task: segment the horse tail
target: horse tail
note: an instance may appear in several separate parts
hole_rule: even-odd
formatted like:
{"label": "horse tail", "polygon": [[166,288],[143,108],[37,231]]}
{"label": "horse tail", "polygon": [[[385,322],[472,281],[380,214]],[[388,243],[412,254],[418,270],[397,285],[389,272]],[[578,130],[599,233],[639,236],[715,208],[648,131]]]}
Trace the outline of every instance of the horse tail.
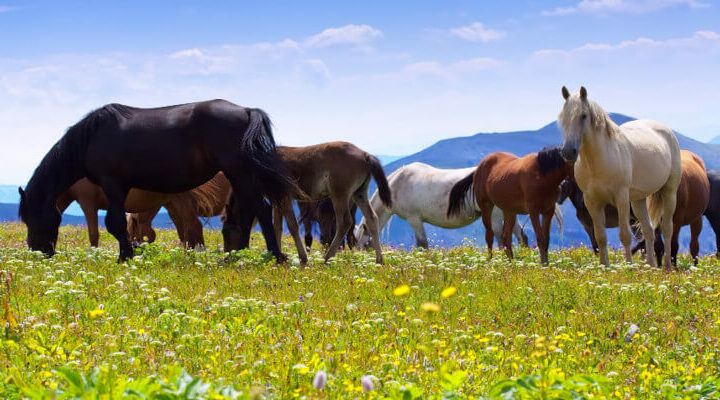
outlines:
{"label": "horse tail", "polygon": [[457,215],[462,211],[465,205],[465,196],[472,186],[473,182],[474,172],[473,172],[455,184],[450,191],[448,209],[446,215],[450,217]]}
{"label": "horse tail", "polygon": [[384,204],[388,207],[392,207],[392,197],[390,188],[385,174],[379,159],[369,154],[366,154],[366,162],[370,168],[370,172],[377,185],[380,198],[383,204]]}
{"label": "horse tail", "polygon": [[262,189],[263,194],[267,195],[271,200],[278,201],[293,193],[304,198],[304,193],[297,185],[277,153],[270,118],[263,110],[255,108],[248,108],[249,122],[241,142],[241,150],[253,169],[256,181]]}
{"label": "horse tail", "polygon": [[648,213],[653,230],[659,226],[662,222],[664,214],[664,198],[660,190],[647,197],[647,207]]}
{"label": "horse tail", "polygon": [[556,220],[557,221],[561,236],[561,241],[564,236],[563,225],[563,215],[561,209],[557,203],[555,205],[555,209],[554,216]]}

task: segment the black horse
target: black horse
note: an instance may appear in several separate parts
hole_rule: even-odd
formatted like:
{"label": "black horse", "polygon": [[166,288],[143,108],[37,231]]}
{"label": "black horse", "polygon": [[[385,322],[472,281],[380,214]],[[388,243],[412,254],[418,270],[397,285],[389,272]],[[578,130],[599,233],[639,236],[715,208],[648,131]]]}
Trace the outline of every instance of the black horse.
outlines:
{"label": "black horse", "polygon": [[704,215],[709,222],[716,236],[716,256],[720,259],[720,172],[715,170],[708,170],[707,175],[710,185],[710,199],[707,207],[704,213]]}
{"label": "black horse", "polygon": [[283,199],[289,192],[298,190],[276,153],[269,117],[261,109],[245,108],[221,99],[159,108],[147,109],[111,104],[91,112],[67,131],[42,160],[25,189],[19,188],[21,199],[19,210],[20,218],[28,227],[27,244],[51,257],[55,251],[61,215],[56,206],[57,196],[83,177],[101,186],[109,202],[105,223],[108,230],[119,242],[119,262],[132,257],[133,250],[127,236],[124,202],[129,189],[134,188],[166,193],[178,193],[197,187],[212,178],[218,171],[222,171],[230,181],[233,191],[230,207],[234,209],[233,218],[225,222],[222,231],[227,244],[229,235],[237,235],[240,249],[248,245],[252,221],[257,215],[268,248],[279,261],[285,260],[273,233],[271,210],[263,196],[273,199]]}

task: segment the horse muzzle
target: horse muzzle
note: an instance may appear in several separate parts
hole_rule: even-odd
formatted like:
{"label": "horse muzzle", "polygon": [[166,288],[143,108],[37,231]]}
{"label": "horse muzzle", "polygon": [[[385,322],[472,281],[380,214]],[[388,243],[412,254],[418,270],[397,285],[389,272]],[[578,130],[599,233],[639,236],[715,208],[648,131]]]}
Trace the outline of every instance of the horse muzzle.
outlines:
{"label": "horse muzzle", "polygon": [[578,156],[578,150],[576,146],[567,144],[562,147],[561,151],[561,155],[565,161],[571,162],[575,162],[577,160]]}

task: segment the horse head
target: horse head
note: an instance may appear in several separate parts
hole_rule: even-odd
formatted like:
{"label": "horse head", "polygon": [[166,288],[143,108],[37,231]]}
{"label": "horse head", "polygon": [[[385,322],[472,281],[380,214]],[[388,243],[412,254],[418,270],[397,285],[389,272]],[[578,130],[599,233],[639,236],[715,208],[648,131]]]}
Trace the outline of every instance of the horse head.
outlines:
{"label": "horse head", "polygon": [[27,243],[31,250],[36,251],[41,251],[45,256],[50,257],[55,254],[55,247],[57,242],[59,226],[61,221],[61,215],[53,199],[46,201],[41,200],[20,188],[19,189],[20,198],[19,213],[21,221],[26,224],[28,230]]}
{"label": "horse head", "polygon": [[589,134],[592,129],[593,112],[591,103],[588,101],[586,88],[582,87],[578,93],[570,94],[566,87],[563,85],[562,92],[565,103],[558,119],[562,131],[563,141],[561,155],[568,161],[574,162],[578,156],[580,147],[584,138]]}

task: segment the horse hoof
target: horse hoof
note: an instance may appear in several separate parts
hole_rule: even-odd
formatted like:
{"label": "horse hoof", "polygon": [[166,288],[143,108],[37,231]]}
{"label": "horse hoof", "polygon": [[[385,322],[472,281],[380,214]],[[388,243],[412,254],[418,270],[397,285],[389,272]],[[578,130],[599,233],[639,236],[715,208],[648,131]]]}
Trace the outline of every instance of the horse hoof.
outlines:
{"label": "horse hoof", "polygon": [[288,260],[288,256],[283,253],[281,253],[277,255],[276,256],[277,263],[282,264],[283,264],[287,263]]}

